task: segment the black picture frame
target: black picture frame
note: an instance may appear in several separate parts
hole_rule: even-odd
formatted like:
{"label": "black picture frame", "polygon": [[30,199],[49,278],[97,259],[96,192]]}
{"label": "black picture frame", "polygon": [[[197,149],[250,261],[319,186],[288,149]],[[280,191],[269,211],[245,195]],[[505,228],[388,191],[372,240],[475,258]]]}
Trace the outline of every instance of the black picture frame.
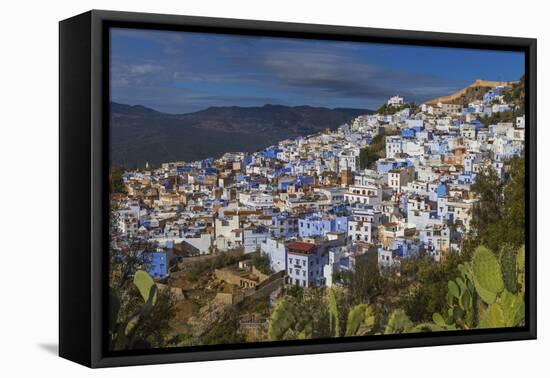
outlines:
{"label": "black picture frame", "polygon": [[[288,355],[489,342],[535,339],[537,334],[536,297],[536,71],[536,39],[320,25],[214,18],[93,10],[60,22],[59,27],[59,146],[59,204],[59,356],[90,367],[102,367]],[[414,45],[521,51],[525,53],[526,103],[526,229],[526,326],[519,328],[495,329],[346,338],[178,348],[142,351],[108,352],[105,345],[108,290],[106,277],[107,265],[109,195],[108,182],[109,156],[109,109],[108,28],[115,26],[161,30],[174,30],[334,40],[394,43]]]}

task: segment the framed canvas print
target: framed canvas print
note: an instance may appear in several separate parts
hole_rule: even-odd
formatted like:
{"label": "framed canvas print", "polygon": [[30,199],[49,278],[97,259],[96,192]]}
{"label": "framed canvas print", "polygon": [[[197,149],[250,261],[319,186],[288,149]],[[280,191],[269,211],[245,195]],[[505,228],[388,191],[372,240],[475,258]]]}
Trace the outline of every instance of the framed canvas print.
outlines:
{"label": "framed canvas print", "polygon": [[532,39],[101,11],[92,11],[60,22],[60,356],[91,367],[144,364],[528,339],[536,338],[536,41]]}

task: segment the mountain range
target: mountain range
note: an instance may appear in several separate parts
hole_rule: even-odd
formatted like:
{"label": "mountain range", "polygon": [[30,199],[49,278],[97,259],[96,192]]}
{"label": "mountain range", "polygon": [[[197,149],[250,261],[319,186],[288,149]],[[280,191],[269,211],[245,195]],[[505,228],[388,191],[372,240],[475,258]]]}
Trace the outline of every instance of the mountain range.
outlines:
{"label": "mountain range", "polygon": [[274,144],[282,140],[315,133],[327,129],[334,129],[359,115],[373,113],[367,109],[337,108],[332,109],[322,107],[300,106],[266,105],[258,107],[211,107],[200,111],[183,114],[170,114],[161,112],[139,105],[129,105],[111,102],[110,107],[111,133],[111,163],[128,167],[143,167],[146,162],[156,166],[163,162],[174,161],[192,161],[210,157],[219,158],[223,153],[233,151],[253,152]]}

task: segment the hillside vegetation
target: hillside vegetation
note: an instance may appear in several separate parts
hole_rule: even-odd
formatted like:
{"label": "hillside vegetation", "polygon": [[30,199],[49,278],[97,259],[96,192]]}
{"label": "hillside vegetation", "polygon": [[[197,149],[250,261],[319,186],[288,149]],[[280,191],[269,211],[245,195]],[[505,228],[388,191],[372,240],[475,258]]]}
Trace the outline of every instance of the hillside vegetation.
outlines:
{"label": "hillside vegetation", "polygon": [[418,110],[418,106],[414,103],[405,103],[401,105],[392,105],[384,104],[379,108],[376,110],[376,114],[385,115],[391,115],[396,114],[396,113],[405,109],[409,108],[412,113],[413,113]]}
{"label": "hillside vegetation", "polygon": [[504,101],[507,103],[515,106],[518,113],[524,113],[525,109],[525,77],[526,76],[522,75],[518,83],[515,83],[505,89],[503,95]]}
{"label": "hillside vegetation", "polygon": [[371,144],[365,147],[360,150],[359,161],[360,169],[368,169],[372,168],[378,159],[386,157],[386,136],[396,135],[399,133],[396,131],[386,131],[375,136],[372,140]]}

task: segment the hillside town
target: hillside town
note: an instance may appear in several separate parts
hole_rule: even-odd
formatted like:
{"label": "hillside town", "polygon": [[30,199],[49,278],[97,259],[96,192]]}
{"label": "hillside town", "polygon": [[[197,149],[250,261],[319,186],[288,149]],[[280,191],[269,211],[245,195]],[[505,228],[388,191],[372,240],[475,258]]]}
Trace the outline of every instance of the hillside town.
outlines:
{"label": "hillside town", "polygon": [[[250,298],[267,298],[274,304],[284,289],[294,285],[303,288],[329,288],[343,286],[341,273],[353,272],[359,260],[366,256],[376,256],[377,269],[385,274],[399,275],[401,265],[408,259],[422,254],[430,257],[435,265],[454,254],[460,254],[463,242],[471,227],[473,207],[477,199],[471,188],[478,174],[491,166],[501,180],[506,175],[506,161],[523,153],[525,139],[525,117],[502,95],[508,84],[491,86],[477,99],[465,104],[454,102],[428,102],[416,105],[397,95],[389,98],[379,112],[362,115],[336,128],[289,140],[283,140],[256,152],[228,152],[219,157],[190,162],[166,162],[160,166],[121,171],[121,191],[112,194],[118,237],[124,240],[146,240],[154,249],[142,252],[148,258],[147,270],[156,282],[169,288],[184,302],[195,294],[195,306],[184,319],[200,318],[204,305],[233,306]],[[208,278],[193,284],[185,276],[187,263],[212,259],[221,254],[239,256],[226,265],[218,264],[208,273]],[[262,320],[244,319],[241,324],[259,324]],[[503,121],[497,115],[513,112],[514,116]],[[210,300],[201,302],[201,289]]]}

